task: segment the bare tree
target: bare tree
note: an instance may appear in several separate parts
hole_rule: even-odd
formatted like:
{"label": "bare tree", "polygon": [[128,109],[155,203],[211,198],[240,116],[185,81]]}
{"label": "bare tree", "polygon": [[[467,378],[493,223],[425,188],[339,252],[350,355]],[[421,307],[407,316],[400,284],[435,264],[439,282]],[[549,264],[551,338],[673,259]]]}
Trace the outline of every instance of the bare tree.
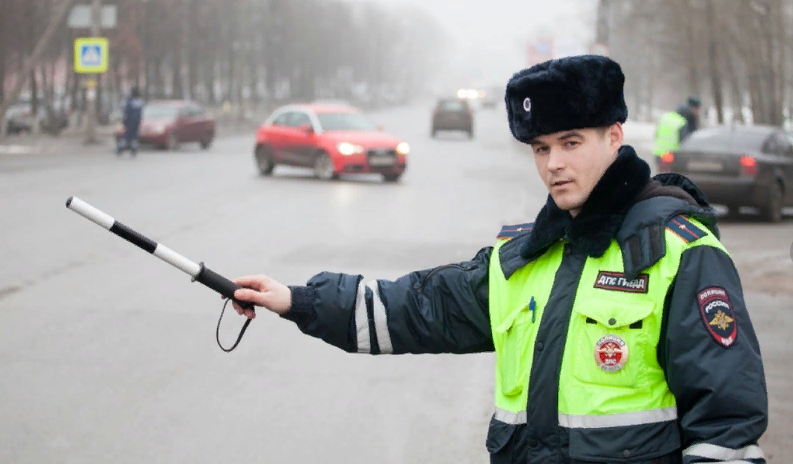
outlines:
{"label": "bare tree", "polygon": [[[788,56],[791,50],[791,33],[789,25],[793,19],[793,0],[747,0],[726,2],[711,0],[601,0],[600,36],[605,34],[604,23],[608,23],[608,42],[614,57],[623,64],[627,76],[626,94],[633,96],[632,102],[639,107],[652,101],[670,102],[664,109],[673,109],[673,102],[683,101],[686,94],[702,95],[706,105],[714,107],[718,123],[724,123],[726,107],[731,107],[734,121],[747,107],[756,123],[780,125],[784,123],[783,112],[786,102],[790,102],[792,63]],[[664,98],[642,97],[641,89],[650,89]],[[604,10],[610,17],[606,22]]]}
{"label": "bare tree", "polygon": [[[336,0],[104,0],[117,4],[119,21],[115,29],[105,31],[111,43],[111,65],[104,87],[120,93],[132,85],[142,85],[145,98],[187,97],[216,105],[218,99],[240,105],[258,105],[260,97],[265,96],[271,106],[283,100],[309,100],[317,96],[350,98],[366,96],[352,90],[367,89],[371,100],[418,92],[443,70],[448,40],[436,18],[415,7],[391,7],[386,3],[365,3]],[[53,0],[0,0],[0,82],[0,97],[11,76],[19,77],[22,64],[46,25]],[[45,64],[26,74],[25,79],[37,99],[40,89],[49,95],[55,86],[69,89],[73,103],[86,100],[81,91],[80,76],[71,72],[63,82],[55,83],[52,70],[56,62],[73,63],[72,41],[82,33],[62,26],[54,35],[53,45],[42,54]]]}

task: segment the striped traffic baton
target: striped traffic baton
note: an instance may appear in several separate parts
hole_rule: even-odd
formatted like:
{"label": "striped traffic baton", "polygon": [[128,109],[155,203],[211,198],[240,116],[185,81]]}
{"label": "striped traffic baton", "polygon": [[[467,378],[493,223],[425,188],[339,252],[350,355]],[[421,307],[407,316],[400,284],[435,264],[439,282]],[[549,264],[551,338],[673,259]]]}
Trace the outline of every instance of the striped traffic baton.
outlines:
{"label": "striped traffic baton", "polygon": [[254,309],[254,305],[249,302],[242,302],[233,298],[235,291],[241,287],[224,277],[205,267],[203,263],[195,263],[165,246],[150,239],[116,220],[112,217],[77,197],[70,197],[66,202],[66,207],[124,239],[188,274],[192,277],[192,281],[196,281],[219,293],[227,298],[221,313],[216,332],[217,343],[223,351],[230,352],[236,348],[252,319],[247,319],[242,328],[236,341],[232,347],[227,349],[222,346],[219,339],[219,328],[226,306],[232,299],[245,309]]}

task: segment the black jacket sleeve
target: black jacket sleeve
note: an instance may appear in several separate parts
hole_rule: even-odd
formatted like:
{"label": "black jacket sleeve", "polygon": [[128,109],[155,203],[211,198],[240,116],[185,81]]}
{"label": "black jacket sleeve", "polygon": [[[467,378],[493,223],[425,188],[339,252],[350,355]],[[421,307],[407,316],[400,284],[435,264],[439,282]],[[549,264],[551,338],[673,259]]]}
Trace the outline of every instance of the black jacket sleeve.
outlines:
{"label": "black jacket sleeve", "polygon": [[681,144],[693,131],[691,128],[691,124],[687,123],[686,125],[682,126],[679,130],[679,137],[678,139]]}
{"label": "black jacket sleeve", "polygon": [[667,298],[665,329],[660,342],[659,359],[666,372],[668,384],[676,399],[682,435],[684,464],[720,462],[766,463],[757,441],[766,430],[768,418],[767,390],[759,344],[746,307],[738,274],[729,256],[718,248],[703,245],[684,251],[675,282]]}
{"label": "black jacket sleeve", "polygon": [[684,117],[686,120],[686,124],[680,128],[679,133],[679,142],[683,141],[695,131],[698,129],[698,118],[689,107],[684,105],[677,109],[677,113]]}
{"label": "black jacket sleeve", "polygon": [[357,275],[323,272],[310,279],[306,286],[292,286],[292,307],[283,317],[295,322],[301,331],[346,351],[376,354],[469,353],[493,351],[488,304],[488,271],[492,246],[480,250],[472,260],[414,272],[401,277],[395,281],[377,280],[366,282],[361,275]]}

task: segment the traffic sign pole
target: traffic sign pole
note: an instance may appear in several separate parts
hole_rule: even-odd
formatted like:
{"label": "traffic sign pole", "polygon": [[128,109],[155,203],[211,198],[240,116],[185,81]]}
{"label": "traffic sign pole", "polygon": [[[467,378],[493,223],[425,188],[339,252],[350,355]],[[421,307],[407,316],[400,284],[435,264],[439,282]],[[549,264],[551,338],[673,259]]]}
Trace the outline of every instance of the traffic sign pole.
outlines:
{"label": "traffic sign pole", "polygon": [[[86,144],[97,144],[96,133],[96,121],[97,117],[96,102],[88,98],[88,118],[86,130]],[[101,17],[101,0],[92,0],[92,12],[91,33],[92,37],[99,37],[100,33]],[[97,79],[100,77],[97,74]]]}

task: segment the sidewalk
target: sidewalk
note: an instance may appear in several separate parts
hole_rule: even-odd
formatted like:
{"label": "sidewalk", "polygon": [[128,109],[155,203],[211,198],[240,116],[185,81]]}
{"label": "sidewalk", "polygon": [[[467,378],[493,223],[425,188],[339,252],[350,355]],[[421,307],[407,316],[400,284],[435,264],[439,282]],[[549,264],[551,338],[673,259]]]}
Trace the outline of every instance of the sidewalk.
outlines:
{"label": "sidewalk", "polygon": [[[85,132],[81,130],[67,130],[57,136],[46,134],[33,135],[29,134],[9,135],[0,143],[0,159],[11,157],[26,156],[56,156],[60,154],[73,154],[78,153],[88,155],[104,154],[112,152],[115,147],[115,141],[113,136],[115,125],[97,126],[97,144],[85,145]],[[241,121],[223,120],[225,121],[217,121],[216,132],[216,138],[226,137],[249,134],[253,136],[259,123],[251,120]]]}
{"label": "sidewalk", "polygon": [[73,153],[77,151],[81,151],[92,154],[106,152],[114,147],[113,133],[114,126],[98,126],[96,133],[98,143],[94,145],[85,145],[85,132],[68,130],[56,136],[45,134],[32,135],[28,134],[8,135],[0,144],[0,158],[15,156],[50,156],[65,152]]}

